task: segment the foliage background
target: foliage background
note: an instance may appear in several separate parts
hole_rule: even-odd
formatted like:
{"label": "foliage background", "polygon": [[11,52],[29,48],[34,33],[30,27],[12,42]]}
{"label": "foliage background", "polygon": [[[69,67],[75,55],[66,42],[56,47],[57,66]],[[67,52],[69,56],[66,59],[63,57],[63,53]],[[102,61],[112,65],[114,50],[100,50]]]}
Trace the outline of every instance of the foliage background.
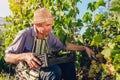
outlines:
{"label": "foliage background", "polygon": [[[0,41],[3,43],[0,43],[0,53],[2,53],[1,57],[0,58],[0,63],[4,66],[0,68],[1,72],[1,77],[0,78],[4,80],[5,79],[2,74],[4,74],[2,72],[10,72],[9,68],[7,68],[11,65],[6,64],[3,59],[4,51],[13,40],[16,34],[21,30],[27,27],[31,27],[32,26],[31,22],[33,19],[33,14],[36,9],[40,7],[44,7],[49,8],[52,14],[57,16],[57,17],[54,21],[53,31],[60,39],[65,45],[69,42],[74,43],[80,45],[84,45],[89,47],[95,51],[97,60],[93,58],[92,60],[89,60],[88,56],[84,54],[86,52],[76,52],[77,56],[76,67],[77,76],[79,80],[119,80],[120,78],[120,27],[120,1],[118,0],[102,0],[92,1],[89,3],[87,8],[88,10],[80,20],[80,18],[76,19],[76,15],[80,13],[79,8],[75,5],[79,2],[83,2],[80,0],[29,0],[31,1],[25,0],[8,0],[10,4],[10,8],[12,12],[12,16],[10,16],[6,17],[6,21],[10,23],[11,24],[4,25],[4,26],[6,30],[4,34],[4,37],[0,36]],[[81,34],[79,34],[79,30],[84,27],[87,27],[85,33]],[[106,11],[104,10],[100,10],[102,9],[106,9]],[[0,33],[1,34],[3,34],[4,33]]]}

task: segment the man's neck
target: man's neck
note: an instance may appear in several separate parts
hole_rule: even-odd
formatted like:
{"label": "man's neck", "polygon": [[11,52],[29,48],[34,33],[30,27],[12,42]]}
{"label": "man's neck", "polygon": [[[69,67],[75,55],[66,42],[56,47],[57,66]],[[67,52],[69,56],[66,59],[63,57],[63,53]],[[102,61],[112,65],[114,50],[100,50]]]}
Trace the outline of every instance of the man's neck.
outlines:
{"label": "man's neck", "polygon": [[40,33],[36,35],[38,36],[37,37],[42,40],[45,39],[45,35],[44,35]]}
{"label": "man's neck", "polygon": [[44,34],[39,32],[36,30],[37,34],[37,37],[42,40],[43,40],[45,35]]}

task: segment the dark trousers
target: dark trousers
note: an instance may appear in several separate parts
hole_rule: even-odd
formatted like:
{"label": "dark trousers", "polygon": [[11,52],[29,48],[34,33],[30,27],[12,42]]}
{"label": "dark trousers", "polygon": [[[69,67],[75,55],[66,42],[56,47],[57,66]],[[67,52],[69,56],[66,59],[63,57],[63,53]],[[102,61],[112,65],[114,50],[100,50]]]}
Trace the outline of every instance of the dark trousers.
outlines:
{"label": "dark trousers", "polygon": [[76,75],[75,67],[74,62],[70,62],[68,63],[64,63],[59,65],[62,71],[62,76],[63,80],[77,80]]}
{"label": "dark trousers", "polygon": [[40,71],[41,79],[42,80],[61,80],[61,76],[62,78],[62,80],[78,80],[76,78],[76,74],[74,62],[68,62],[70,63],[65,63],[57,65],[51,66],[52,67],[42,68],[42,70]]}

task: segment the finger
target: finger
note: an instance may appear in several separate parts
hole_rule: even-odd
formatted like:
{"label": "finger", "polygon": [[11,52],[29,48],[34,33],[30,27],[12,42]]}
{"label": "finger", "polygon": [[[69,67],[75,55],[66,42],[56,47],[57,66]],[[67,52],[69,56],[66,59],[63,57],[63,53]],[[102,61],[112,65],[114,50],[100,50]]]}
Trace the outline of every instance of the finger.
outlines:
{"label": "finger", "polygon": [[95,55],[94,51],[92,54]]}
{"label": "finger", "polygon": [[37,64],[35,64],[37,63],[32,60],[31,62],[32,66],[32,68],[39,68],[39,65]]}
{"label": "finger", "polygon": [[90,59],[91,57],[90,53],[89,55],[88,55]]}
{"label": "finger", "polygon": [[92,53],[90,51],[88,54],[89,59],[90,58],[91,58]]}
{"label": "finger", "polygon": [[41,61],[36,58],[33,58],[33,59],[37,64],[41,65],[43,63],[39,62]]}
{"label": "finger", "polygon": [[29,66],[31,68],[33,68],[33,65],[30,61]]}

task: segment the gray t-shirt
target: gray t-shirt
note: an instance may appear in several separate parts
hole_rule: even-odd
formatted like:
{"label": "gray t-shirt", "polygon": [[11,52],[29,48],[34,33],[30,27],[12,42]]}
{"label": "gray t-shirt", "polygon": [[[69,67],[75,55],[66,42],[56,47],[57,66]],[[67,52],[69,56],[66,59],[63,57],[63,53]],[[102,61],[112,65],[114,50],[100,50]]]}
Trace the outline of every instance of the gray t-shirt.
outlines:
{"label": "gray t-shirt", "polygon": [[[15,54],[26,52],[32,52],[33,47],[34,43],[34,37],[38,36],[37,35],[35,27],[29,27],[31,28],[27,28],[24,30],[20,31],[16,37],[15,38],[12,44],[6,49],[5,53],[17,53]],[[49,32],[48,39],[48,45],[49,47],[54,49],[55,50],[64,50],[65,48],[65,44],[64,46],[61,42],[54,34],[50,33]]]}

